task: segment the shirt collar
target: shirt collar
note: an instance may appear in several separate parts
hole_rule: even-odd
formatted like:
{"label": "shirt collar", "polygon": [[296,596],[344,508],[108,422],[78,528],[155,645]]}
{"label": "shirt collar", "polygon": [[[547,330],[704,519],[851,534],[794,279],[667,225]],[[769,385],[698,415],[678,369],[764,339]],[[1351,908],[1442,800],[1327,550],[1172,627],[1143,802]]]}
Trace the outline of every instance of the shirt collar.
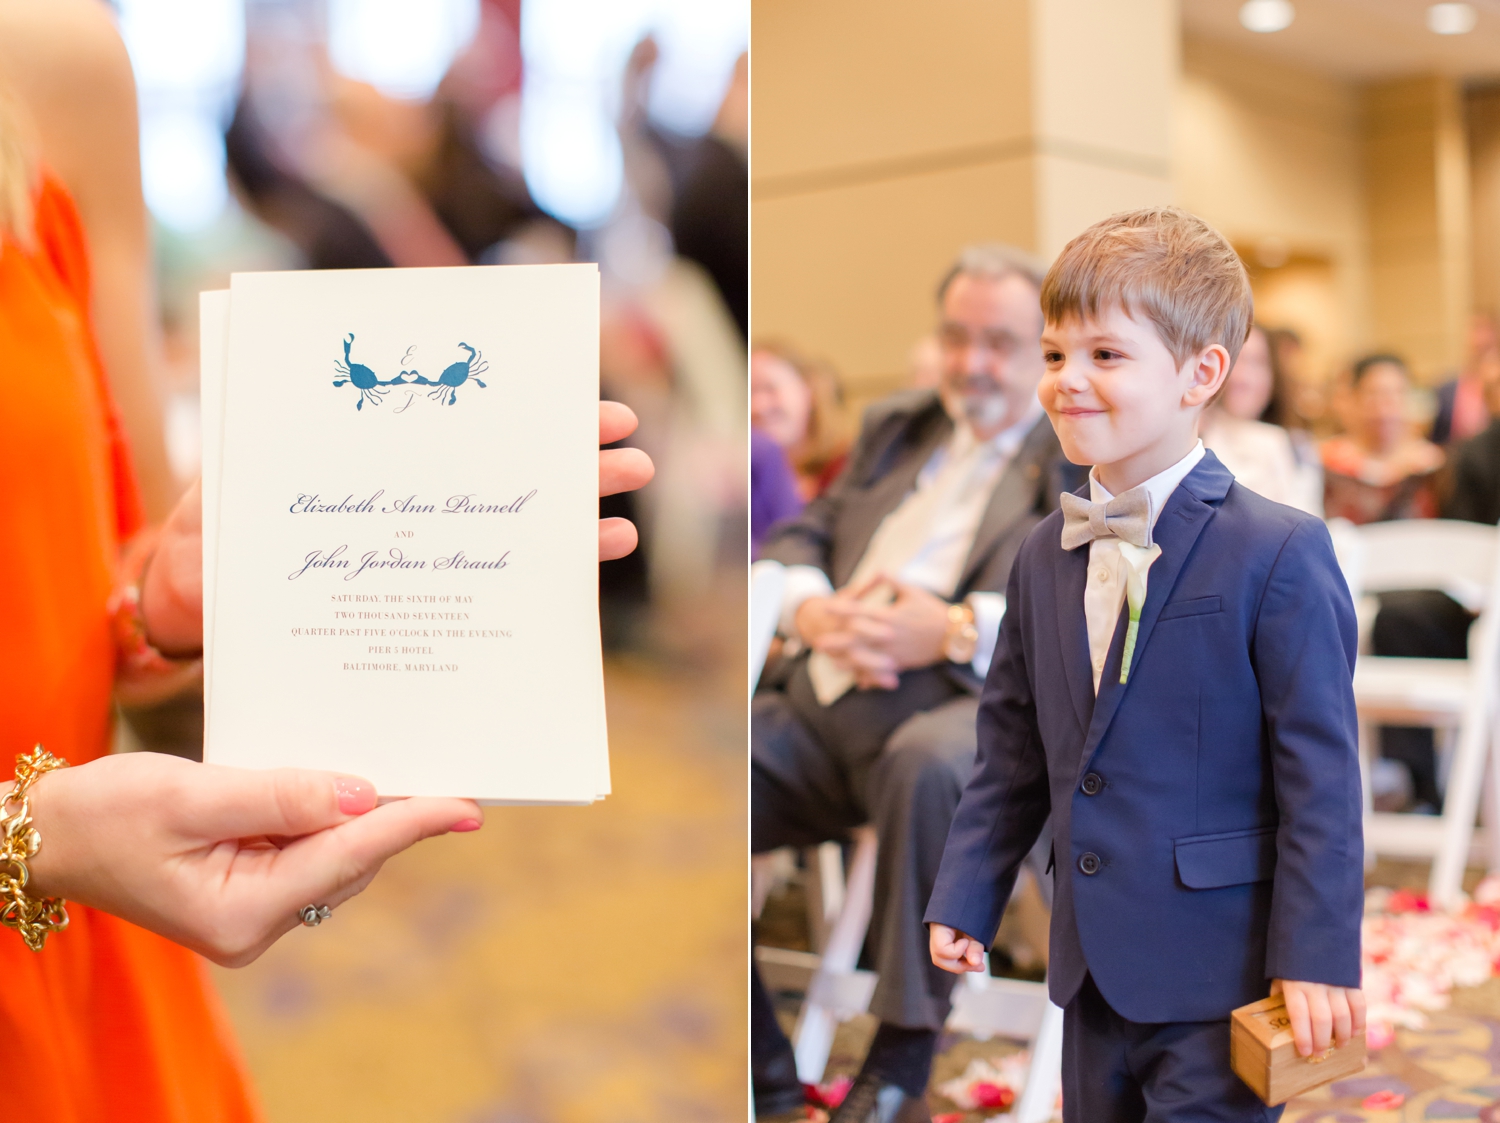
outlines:
{"label": "shirt collar", "polygon": [[[1147,480],[1139,486],[1145,488],[1150,500],[1151,524],[1153,528],[1170,495],[1201,460],[1205,454],[1205,446],[1200,438],[1188,454],[1168,468]],[[1099,481],[1095,469],[1091,469],[1089,476],[1091,499],[1097,503],[1107,502],[1114,497]]]}

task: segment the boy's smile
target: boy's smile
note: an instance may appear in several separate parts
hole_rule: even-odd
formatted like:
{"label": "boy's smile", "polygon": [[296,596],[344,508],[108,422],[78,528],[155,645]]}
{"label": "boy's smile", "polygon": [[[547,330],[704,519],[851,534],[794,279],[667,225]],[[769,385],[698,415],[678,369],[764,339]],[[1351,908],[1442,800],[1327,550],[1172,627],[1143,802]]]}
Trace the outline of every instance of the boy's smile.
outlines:
{"label": "boy's smile", "polygon": [[1212,344],[1179,365],[1149,320],[1132,317],[1116,306],[1089,320],[1074,317],[1046,325],[1041,341],[1046,368],[1037,392],[1070,462],[1096,465],[1099,481],[1114,495],[1134,487],[1174,464],[1194,447],[1201,410],[1221,385],[1228,368],[1228,352],[1219,344]]}

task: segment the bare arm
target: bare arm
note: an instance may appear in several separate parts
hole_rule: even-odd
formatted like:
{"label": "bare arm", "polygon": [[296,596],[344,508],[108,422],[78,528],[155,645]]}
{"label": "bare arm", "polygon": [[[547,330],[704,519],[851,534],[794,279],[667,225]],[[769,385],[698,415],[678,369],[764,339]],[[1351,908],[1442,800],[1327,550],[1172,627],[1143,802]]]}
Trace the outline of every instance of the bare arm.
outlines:
{"label": "bare arm", "polygon": [[141,188],[135,87],[127,53],[105,5],[95,0],[49,0],[45,5],[22,0],[0,0],[0,79],[14,95],[33,134],[39,159],[65,184],[77,204],[88,240],[92,273],[92,320],[99,351],[131,446],[148,519],[157,523],[167,515],[180,489],[167,462],[162,423],[163,390],[159,371],[157,330],[149,232]]}

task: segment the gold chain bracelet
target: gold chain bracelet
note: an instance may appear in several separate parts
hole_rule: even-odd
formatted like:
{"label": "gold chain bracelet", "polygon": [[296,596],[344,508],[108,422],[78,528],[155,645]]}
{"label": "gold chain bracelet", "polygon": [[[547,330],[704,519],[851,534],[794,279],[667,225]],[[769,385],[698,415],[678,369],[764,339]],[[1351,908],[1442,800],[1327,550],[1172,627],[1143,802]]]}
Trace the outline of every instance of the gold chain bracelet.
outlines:
{"label": "gold chain bracelet", "polygon": [[[62,898],[31,898],[25,891],[29,876],[27,861],[37,853],[41,844],[40,834],[32,825],[29,800],[30,789],[43,773],[67,766],[67,762],[37,745],[31,754],[21,754],[16,757],[15,786],[0,799],[0,925],[16,930],[31,951],[40,952],[49,933],[66,929],[70,921]],[[7,813],[7,809],[17,805],[16,811]]]}

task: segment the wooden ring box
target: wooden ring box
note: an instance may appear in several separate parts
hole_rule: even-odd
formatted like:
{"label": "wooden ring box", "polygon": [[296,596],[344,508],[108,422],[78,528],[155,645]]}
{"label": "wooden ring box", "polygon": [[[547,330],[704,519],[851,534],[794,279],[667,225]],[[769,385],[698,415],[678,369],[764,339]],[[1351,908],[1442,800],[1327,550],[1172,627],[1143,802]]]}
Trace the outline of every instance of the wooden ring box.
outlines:
{"label": "wooden ring box", "polygon": [[1283,996],[1276,995],[1234,1010],[1231,1015],[1231,1065],[1235,1073],[1270,1106],[1278,1105],[1306,1091],[1359,1072],[1365,1067],[1367,1056],[1365,1034],[1358,1034],[1340,1047],[1304,1058],[1297,1054]]}

